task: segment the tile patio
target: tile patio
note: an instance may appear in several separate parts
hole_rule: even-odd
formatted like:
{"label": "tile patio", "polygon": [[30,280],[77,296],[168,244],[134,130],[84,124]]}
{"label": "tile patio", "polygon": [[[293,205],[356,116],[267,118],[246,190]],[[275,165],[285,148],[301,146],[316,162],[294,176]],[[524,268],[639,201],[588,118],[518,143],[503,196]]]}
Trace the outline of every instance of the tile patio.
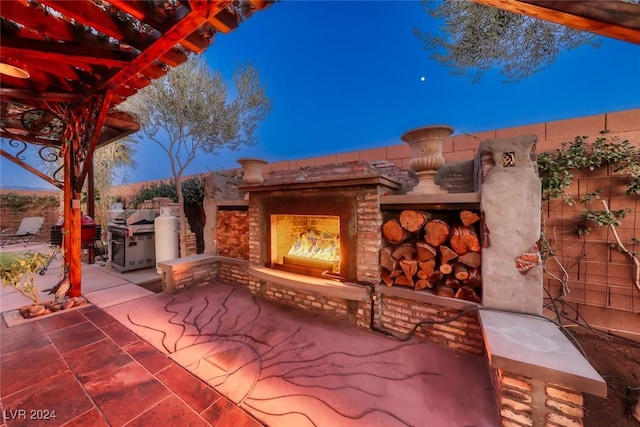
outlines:
{"label": "tile patio", "polygon": [[[83,265],[83,278],[92,277],[90,289],[82,293],[91,305],[10,327],[3,322],[0,331],[0,394],[5,426],[105,425],[118,426],[176,425],[255,426],[467,426],[490,427],[499,425],[486,358],[456,351],[415,339],[404,342],[381,336],[365,329],[253,297],[247,290],[222,283],[177,295],[155,294],[129,281],[138,276],[110,272],[108,266]],[[30,410],[44,410],[36,415],[55,410],[56,420],[30,420]],[[2,312],[13,309],[3,301]],[[3,300],[15,298],[3,291]],[[27,419],[20,419],[22,408]]]}

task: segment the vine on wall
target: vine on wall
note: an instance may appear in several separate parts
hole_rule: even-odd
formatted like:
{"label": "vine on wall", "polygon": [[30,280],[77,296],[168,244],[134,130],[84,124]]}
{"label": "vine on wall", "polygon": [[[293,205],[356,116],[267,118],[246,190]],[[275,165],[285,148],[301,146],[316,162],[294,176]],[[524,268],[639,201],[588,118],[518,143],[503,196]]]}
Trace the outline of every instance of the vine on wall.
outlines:
{"label": "vine on wall", "polygon": [[[593,142],[589,142],[587,136],[577,136],[573,141],[562,143],[561,147],[551,152],[540,153],[537,161],[539,173],[542,183],[542,195],[543,201],[561,200],[569,206],[579,203],[583,205],[577,227],[574,231],[578,237],[584,237],[591,231],[592,226],[609,227],[615,239],[611,246],[630,257],[635,267],[634,284],[640,291],[640,262],[637,257],[637,253],[628,249],[627,245],[635,246],[639,241],[634,236],[628,243],[622,242],[617,232],[622,220],[630,210],[610,210],[606,200],[599,200],[603,189],[597,189],[584,195],[578,200],[564,192],[573,182],[575,172],[579,170],[595,171],[601,168],[608,167],[614,173],[627,178],[625,194],[629,196],[640,194],[640,149],[634,146],[627,140],[620,141],[617,137],[609,138],[605,130]],[[552,240],[546,231],[543,217],[542,235],[540,245],[542,256],[545,261],[552,259],[560,265],[564,278],[550,275],[562,283],[563,296],[569,293],[567,283],[568,273],[556,257]],[[593,208],[598,200],[602,209]]]}

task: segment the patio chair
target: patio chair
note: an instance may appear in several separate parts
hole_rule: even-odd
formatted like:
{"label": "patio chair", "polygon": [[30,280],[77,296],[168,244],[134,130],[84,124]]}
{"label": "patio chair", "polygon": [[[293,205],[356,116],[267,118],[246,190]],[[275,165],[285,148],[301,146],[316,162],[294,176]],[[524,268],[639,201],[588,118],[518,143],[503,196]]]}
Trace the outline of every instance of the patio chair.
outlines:
{"label": "patio chair", "polygon": [[26,247],[36,236],[38,236],[42,228],[44,221],[44,217],[27,217],[22,219],[19,227],[15,233],[10,233],[11,229],[2,230],[0,237],[1,241],[0,246],[6,246],[4,245],[20,242],[24,242]]}

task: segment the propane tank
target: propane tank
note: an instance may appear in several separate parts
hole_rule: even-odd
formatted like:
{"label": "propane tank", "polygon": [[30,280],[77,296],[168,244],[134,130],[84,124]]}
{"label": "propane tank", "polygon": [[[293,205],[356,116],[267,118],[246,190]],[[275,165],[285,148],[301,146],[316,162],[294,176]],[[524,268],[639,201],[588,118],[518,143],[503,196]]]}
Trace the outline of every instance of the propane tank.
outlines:
{"label": "propane tank", "polygon": [[158,267],[158,262],[168,261],[179,257],[179,219],[171,214],[171,207],[160,207],[160,216],[156,217],[154,221],[155,237],[155,253],[157,274],[161,274],[161,271]]}

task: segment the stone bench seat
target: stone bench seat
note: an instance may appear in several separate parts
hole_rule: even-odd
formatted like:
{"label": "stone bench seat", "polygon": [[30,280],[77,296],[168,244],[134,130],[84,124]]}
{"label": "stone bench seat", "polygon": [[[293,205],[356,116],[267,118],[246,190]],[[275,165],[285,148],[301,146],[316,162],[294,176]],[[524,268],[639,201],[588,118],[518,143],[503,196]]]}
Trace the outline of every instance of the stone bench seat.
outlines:
{"label": "stone bench seat", "polygon": [[481,310],[479,316],[491,368],[499,369],[523,376],[561,385],[582,392],[605,398],[607,394],[607,385],[604,380],[570,341],[552,322],[533,316],[495,311]]}

